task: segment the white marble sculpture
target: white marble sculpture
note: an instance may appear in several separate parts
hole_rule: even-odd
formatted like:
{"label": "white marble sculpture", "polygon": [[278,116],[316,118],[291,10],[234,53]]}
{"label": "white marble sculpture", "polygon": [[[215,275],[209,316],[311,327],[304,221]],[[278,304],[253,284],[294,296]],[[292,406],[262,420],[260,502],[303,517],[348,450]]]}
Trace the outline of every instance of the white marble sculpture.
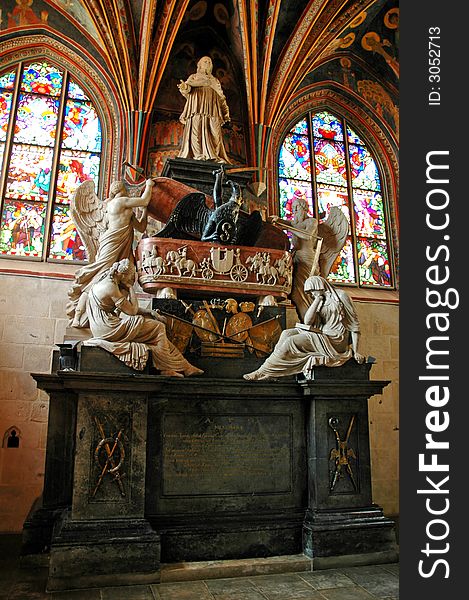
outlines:
{"label": "white marble sculpture", "polygon": [[294,265],[291,298],[295,305],[300,318],[304,319],[310,303],[310,299],[305,291],[305,281],[312,275],[319,275],[327,277],[333,263],[345,242],[349,228],[347,219],[339,207],[332,207],[328,219],[324,222],[319,224],[316,218],[308,216],[308,203],[305,197],[298,197],[293,200],[292,207],[292,221],[281,219],[277,216],[272,216],[271,220],[273,224],[292,233],[292,242],[294,253],[293,261]]}
{"label": "white marble sculpture", "polygon": [[364,357],[359,351],[360,328],[358,318],[351,300],[345,292],[332,286],[326,279],[320,276],[310,276],[305,283],[305,293],[310,298],[309,307],[305,315],[304,323],[283,331],[273,351],[260,368],[253,372],[243,375],[246,380],[262,380],[303,373],[307,374],[316,366],[336,367],[343,364],[353,356],[358,363],[364,362]]}
{"label": "white marble sculpture", "polygon": [[[147,207],[149,203],[154,182],[148,178],[142,196],[129,198],[123,181],[117,181],[111,184],[108,199],[101,201],[94,192],[94,182],[86,181],[78,187],[71,201],[71,215],[87,251],[89,263],[76,271],[74,282],[68,293],[69,299],[67,313],[73,327],[82,327],[87,325],[86,310],[86,295],[92,284],[99,278],[100,274],[116,262],[125,258],[134,261],[133,250],[134,230],[144,233],[147,222]],[[135,208],[143,209],[139,219],[134,212]]]}
{"label": "white marble sculpture", "polygon": [[211,58],[205,55],[197,62],[197,72],[190,75],[186,81],[182,81],[177,87],[186,100],[185,107],[180,117],[180,121],[184,124],[183,138],[180,151],[178,156],[182,158],[192,158],[198,160],[212,160],[222,163],[230,163],[223,144],[222,131],[222,125],[230,120],[229,109],[219,80],[212,74],[213,66]]}
{"label": "white marble sculpture", "polygon": [[127,258],[115,263],[103,273],[100,279],[93,284],[87,296],[86,310],[88,315],[92,338],[83,343],[89,346],[98,346],[115,355],[128,366],[141,371],[146,365],[149,353],[151,353],[154,365],[163,375],[183,377],[202,374],[203,371],[190,364],[167,338],[165,325],[157,314],[140,307],[134,289],[136,271],[133,263]]}

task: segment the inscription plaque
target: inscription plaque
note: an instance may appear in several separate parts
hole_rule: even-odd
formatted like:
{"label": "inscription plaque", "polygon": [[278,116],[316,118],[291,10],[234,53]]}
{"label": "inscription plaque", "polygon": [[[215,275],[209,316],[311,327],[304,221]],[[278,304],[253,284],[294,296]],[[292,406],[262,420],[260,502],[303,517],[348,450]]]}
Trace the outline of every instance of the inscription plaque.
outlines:
{"label": "inscription plaque", "polygon": [[166,414],[163,423],[163,496],[201,495],[289,493],[292,487],[292,427],[291,416],[283,414],[273,415],[252,414],[242,415],[198,414]]}

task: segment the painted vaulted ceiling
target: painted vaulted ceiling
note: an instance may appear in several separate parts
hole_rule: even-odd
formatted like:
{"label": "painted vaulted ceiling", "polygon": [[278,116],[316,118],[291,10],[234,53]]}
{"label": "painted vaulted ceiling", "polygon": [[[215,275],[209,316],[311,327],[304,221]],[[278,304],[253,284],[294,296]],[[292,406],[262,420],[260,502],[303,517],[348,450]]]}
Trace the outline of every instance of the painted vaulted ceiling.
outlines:
{"label": "painted vaulted ceiling", "polygon": [[[367,70],[369,79],[379,81],[386,93],[396,104],[399,67],[397,57],[397,27],[399,15],[397,0],[228,0],[223,2],[204,0],[2,0],[0,15],[0,36],[6,40],[36,32],[44,32],[70,46],[82,48],[110,76],[122,112],[127,114],[144,146],[153,112],[164,107],[164,85],[169,76],[188,76],[187,59],[183,74],[177,57],[194,55],[194,60],[216,46],[226,58],[239,94],[232,101],[241,104],[238,111],[248,130],[247,143],[250,160],[255,160],[265,130],[275,128],[287,100],[302,87],[317,80],[316,72],[327,79],[333,60],[353,60]],[[129,159],[138,162],[143,159],[136,150]]]}

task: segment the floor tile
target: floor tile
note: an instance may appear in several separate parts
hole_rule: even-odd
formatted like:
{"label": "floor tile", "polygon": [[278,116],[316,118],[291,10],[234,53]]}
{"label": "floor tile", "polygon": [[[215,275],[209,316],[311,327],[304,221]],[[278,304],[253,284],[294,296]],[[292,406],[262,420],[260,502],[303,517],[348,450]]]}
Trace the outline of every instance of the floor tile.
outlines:
{"label": "floor tile", "polygon": [[101,590],[102,600],[154,600],[154,595],[149,585],[138,585],[134,586],[130,586],[108,587]]}
{"label": "floor tile", "polygon": [[323,596],[326,600],[375,600],[375,597],[368,592],[359,586],[345,587],[330,589],[322,590],[321,592]]}
{"label": "floor tile", "polygon": [[388,564],[385,564],[381,565],[382,568],[387,571],[394,573],[395,575],[399,575],[399,564],[397,563],[392,563]]}
{"label": "floor tile", "polygon": [[323,600],[323,596],[297,574],[287,574],[283,575],[262,576],[251,578],[257,588],[265,595],[268,600]]}
{"label": "floor tile", "polygon": [[217,592],[213,592],[213,598],[216,600],[266,600],[266,596],[259,590],[252,588],[245,588],[247,589],[233,590],[224,592],[222,591]]}
{"label": "floor tile", "polygon": [[355,585],[353,581],[342,572],[337,570],[323,570],[307,573],[301,573],[300,576],[317,590],[351,586]]}
{"label": "floor tile", "polygon": [[16,574],[16,580],[10,588],[7,598],[9,600],[45,600],[49,597],[45,591],[48,571],[45,569],[33,569],[29,570],[25,569],[17,569]]}
{"label": "floor tile", "polygon": [[213,600],[213,596],[209,591],[205,583],[203,582],[198,581],[194,582],[173,583],[159,584],[155,584],[151,586],[151,590],[158,592],[157,599],[161,600]]}
{"label": "floor tile", "polygon": [[383,567],[373,569],[369,567],[355,567],[357,568],[344,569],[345,574],[357,584],[362,587],[375,596],[380,599],[391,597],[398,597],[399,593],[399,581],[398,576],[382,568]]}
{"label": "floor tile", "polygon": [[87,589],[66,591],[53,592],[48,594],[47,597],[48,600],[101,600],[101,589],[91,589]]}
{"label": "floor tile", "polygon": [[218,592],[236,591],[250,589],[254,587],[253,578],[241,577],[243,578],[227,578],[210,580],[206,580],[206,584],[208,588],[211,593]]}
{"label": "floor tile", "polygon": [[225,579],[207,580],[205,582],[210,592],[213,596],[215,600],[265,600],[265,596],[257,589],[250,578],[223,578]]}
{"label": "floor tile", "polygon": [[43,586],[39,587],[33,583],[15,583],[10,589],[7,598],[9,600],[48,600],[49,597],[44,590]]}

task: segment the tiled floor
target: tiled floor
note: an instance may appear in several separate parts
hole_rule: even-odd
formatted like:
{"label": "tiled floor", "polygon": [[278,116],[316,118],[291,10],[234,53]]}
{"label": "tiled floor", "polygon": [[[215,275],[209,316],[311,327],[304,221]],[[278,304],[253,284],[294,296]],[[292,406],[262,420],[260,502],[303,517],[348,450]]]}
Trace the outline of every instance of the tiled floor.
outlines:
{"label": "tiled floor", "polygon": [[49,593],[45,592],[47,569],[28,569],[20,568],[16,551],[0,555],[0,600],[378,600],[398,600],[399,564],[388,564],[282,574],[263,575],[225,579],[209,579],[198,581],[117,587]]}
{"label": "tiled floor", "polygon": [[29,570],[11,569],[7,572],[0,570],[0,600],[7,600],[377,600],[396,600],[398,596],[398,564],[390,564],[377,566],[357,567],[340,570],[329,570],[276,575],[264,575],[245,578],[220,579],[175,583],[94,589],[50,593],[44,592],[47,573],[46,569]]}

